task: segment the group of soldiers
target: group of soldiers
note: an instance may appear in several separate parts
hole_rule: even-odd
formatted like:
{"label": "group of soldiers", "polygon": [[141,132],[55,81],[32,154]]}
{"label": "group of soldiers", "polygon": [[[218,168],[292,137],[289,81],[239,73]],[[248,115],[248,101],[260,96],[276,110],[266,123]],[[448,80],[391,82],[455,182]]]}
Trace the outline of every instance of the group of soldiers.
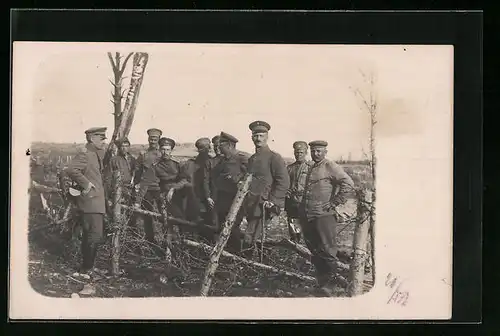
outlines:
{"label": "group of soldiers", "polygon": [[[254,121],[249,126],[256,153],[248,157],[237,150],[238,139],[225,131],[211,138],[200,138],[194,143],[199,154],[182,165],[171,156],[177,142],[164,136],[161,130],[154,128],[147,131],[149,147],[135,159],[129,152],[130,144],[128,139],[117,139],[118,152],[111,160],[106,170],[103,165],[107,127],[90,128],[86,132],[87,144],[84,150],[75,156],[66,170],[76,189],[75,200],[81,214],[82,238],[82,263],[79,274],[90,279],[95,275],[94,263],[98,246],[104,242],[104,216],[108,205],[113,172],[119,171],[124,188],[128,190],[125,201],[136,207],[152,211],[165,199],[169,215],[215,228],[216,234],[205,238],[215,241],[235,197],[244,176],[248,173],[253,175],[248,192],[238,213],[226,248],[231,252],[250,258],[266,222],[284,211],[287,215],[290,237],[296,241],[303,239],[312,255],[311,261],[315,267],[319,289],[326,295],[332,295],[336,283],[337,263],[336,225],[353,214],[342,210],[342,206],[355,195],[353,181],[340,166],[326,158],[328,142],[324,141],[297,141],[293,143],[295,162],[287,166],[282,156],[269,148],[268,137],[271,126],[265,121]],[[151,216],[143,216],[144,230],[147,240],[156,246],[153,223]],[[84,294],[92,293],[93,289],[90,284],[83,289]],[[246,217],[247,227],[241,231],[240,224]],[[138,215],[133,215],[130,225],[135,225]],[[209,154],[212,146],[215,153],[214,158]],[[311,160],[306,159],[309,149]],[[163,249],[157,249],[157,253],[163,253]]]}

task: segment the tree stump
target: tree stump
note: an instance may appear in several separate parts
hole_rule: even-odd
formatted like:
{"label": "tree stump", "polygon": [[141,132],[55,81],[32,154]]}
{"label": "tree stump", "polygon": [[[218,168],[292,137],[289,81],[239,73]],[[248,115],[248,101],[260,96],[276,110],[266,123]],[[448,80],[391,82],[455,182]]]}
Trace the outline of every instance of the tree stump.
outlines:
{"label": "tree stump", "polygon": [[348,295],[352,297],[361,294],[363,290],[363,286],[365,275],[365,262],[368,254],[367,251],[368,236],[370,227],[370,217],[373,192],[370,190],[365,190],[361,192],[361,197],[358,203],[358,219],[354,234],[353,248],[354,252],[350,267],[349,278]]}

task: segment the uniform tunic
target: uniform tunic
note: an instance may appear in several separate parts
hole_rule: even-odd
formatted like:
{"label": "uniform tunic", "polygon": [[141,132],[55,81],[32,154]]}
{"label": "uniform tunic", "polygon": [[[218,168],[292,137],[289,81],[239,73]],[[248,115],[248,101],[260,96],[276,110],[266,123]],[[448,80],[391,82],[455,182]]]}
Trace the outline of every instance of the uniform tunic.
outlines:
{"label": "uniform tunic", "polygon": [[249,173],[253,174],[253,179],[250,185],[249,192],[251,194],[260,196],[262,200],[266,200],[271,202],[281,208],[284,208],[286,194],[289,186],[290,181],[286,165],[281,155],[271,150],[267,145],[256,150],[256,153],[251,156],[248,161],[248,169]]}
{"label": "uniform tunic", "polygon": [[76,205],[82,214],[81,219],[81,223],[83,230],[82,244],[83,264],[83,268],[90,268],[93,263],[93,258],[89,253],[89,244],[102,243],[104,240],[104,214],[106,213],[105,194],[102,162],[104,155],[104,150],[97,149],[94,145],[88,143],[72,160],[66,170],[66,174],[73,182],[77,184],[77,189],[86,190],[91,182],[95,187],[90,190],[88,194],[75,197]]}
{"label": "uniform tunic", "polygon": [[216,195],[215,178],[216,177],[213,173],[213,170],[223,158],[223,155],[218,155],[212,158],[211,158],[205,162],[204,175],[203,188],[203,192],[206,199],[210,198],[214,199]]}
{"label": "uniform tunic", "polygon": [[[216,192],[216,196],[214,197],[217,216],[220,222],[224,221],[228,214],[235,196],[236,196],[238,189],[238,182],[243,178],[247,171],[247,166],[248,160],[242,153],[235,153],[231,155],[222,157],[212,171],[214,185]],[[239,226],[244,214],[244,210],[240,210],[236,217],[235,221],[228,243],[228,249],[233,252],[237,252],[240,248],[241,232]],[[220,225],[218,225],[218,229],[220,230]]]}
{"label": "uniform tunic", "polygon": [[136,169],[136,160],[131,154],[127,153],[126,155],[119,154],[111,158],[106,174],[106,188],[110,191],[108,195],[112,195],[111,191],[113,187],[113,175],[115,171],[119,171],[121,178],[121,183],[124,188],[125,195],[127,202],[132,193],[131,184],[133,183],[132,178],[135,173]]}
{"label": "uniform tunic", "polygon": [[136,169],[136,160],[131,154],[127,153],[126,155],[119,154],[113,157],[110,161],[110,169],[112,174],[115,171],[120,171],[122,180],[123,183],[127,185],[133,182],[132,179],[134,173]]}
{"label": "uniform tunic", "polygon": [[184,165],[184,169],[189,176],[190,188],[187,196],[188,198],[188,208],[192,211],[197,211],[206,212],[207,208],[207,200],[205,188],[206,172],[206,168],[209,163],[207,162],[212,159],[208,156],[198,155],[196,158],[188,160]]}
{"label": "uniform tunic", "polygon": [[248,163],[248,172],[254,175],[247,195],[245,201],[245,213],[248,221],[248,225],[245,234],[245,244],[253,243],[258,236],[260,236],[262,228],[262,205],[264,201],[270,201],[279,209],[268,209],[266,219],[269,218],[271,212],[279,214],[280,209],[284,208],[286,195],[290,181],[286,165],[280,154],[270,150],[268,145],[257,149],[255,154],[250,157]]}
{"label": "uniform tunic", "polygon": [[105,197],[105,193],[103,179],[103,169],[102,162],[104,155],[104,150],[98,150],[93,144],[88,143],[82,151],[75,156],[66,170],[66,173],[71,180],[75,182],[80,189],[83,190],[87,188],[90,181],[96,188],[92,188],[88,194],[77,196],[76,201],[77,206],[82,213],[96,213],[103,214],[106,212]]}
{"label": "uniform tunic", "polygon": [[146,152],[140,154],[136,162],[136,167],[137,171],[134,180],[134,185],[139,183],[142,191],[141,194],[143,196],[147,190],[155,191],[159,191],[159,180],[154,171],[153,165],[157,163],[161,157],[160,150],[153,148],[149,148]]}
{"label": "uniform tunic", "polygon": [[290,186],[287,194],[286,203],[285,209],[289,218],[298,218],[299,214],[298,209],[303,197],[307,176],[309,170],[313,163],[309,161],[299,162],[297,161],[287,166],[288,173],[290,178]]}
{"label": "uniform tunic", "polygon": [[355,196],[354,185],[352,178],[337,164],[324,158],[322,161],[313,164],[307,177],[302,206],[308,220],[326,215],[336,215],[335,208],[347,202],[347,200]]}

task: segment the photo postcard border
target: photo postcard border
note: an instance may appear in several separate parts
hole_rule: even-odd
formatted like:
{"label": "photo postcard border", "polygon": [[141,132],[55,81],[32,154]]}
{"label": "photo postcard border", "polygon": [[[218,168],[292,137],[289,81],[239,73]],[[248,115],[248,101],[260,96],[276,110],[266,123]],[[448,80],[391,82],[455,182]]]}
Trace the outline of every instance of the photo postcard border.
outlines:
{"label": "photo postcard border", "polygon": [[[455,49],[454,106],[454,209],[453,232],[454,236],[453,257],[454,262],[453,269],[453,322],[480,320],[481,294],[481,246],[482,168],[480,163],[482,158],[481,64],[482,48],[481,12],[393,12],[350,12],[346,13],[332,12],[296,12],[192,12],[170,11],[163,12],[65,11],[16,11],[12,13],[15,24],[12,28],[12,41],[83,41],[144,42],[267,43],[318,44],[322,43],[353,44],[453,44]],[[9,246],[9,236],[5,245]]]}

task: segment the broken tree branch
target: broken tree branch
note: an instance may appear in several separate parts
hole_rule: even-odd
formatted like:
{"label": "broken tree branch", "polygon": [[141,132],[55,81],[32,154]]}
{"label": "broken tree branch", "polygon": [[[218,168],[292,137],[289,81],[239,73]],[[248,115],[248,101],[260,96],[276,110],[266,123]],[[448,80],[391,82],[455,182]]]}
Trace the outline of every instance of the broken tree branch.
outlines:
{"label": "broken tree branch", "polygon": [[[243,258],[222,250],[221,255],[236,261],[262,269],[287,276],[296,278],[304,281],[316,283],[316,279],[314,277],[279,269],[275,267],[264,264]],[[211,253],[214,247],[203,243],[192,241],[187,239],[183,239],[182,242],[186,245],[194,247],[203,249],[207,253]]]}
{"label": "broken tree branch", "polygon": [[201,296],[207,296],[219,262],[219,259],[230,236],[233,225],[247,193],[249,189],[252,178],[252,174],[247,174],[240,185],[224,223],[223,223],[221,232],[218,240],[210,256],[210,260],[207,266],[201,288],[200,293]]}

